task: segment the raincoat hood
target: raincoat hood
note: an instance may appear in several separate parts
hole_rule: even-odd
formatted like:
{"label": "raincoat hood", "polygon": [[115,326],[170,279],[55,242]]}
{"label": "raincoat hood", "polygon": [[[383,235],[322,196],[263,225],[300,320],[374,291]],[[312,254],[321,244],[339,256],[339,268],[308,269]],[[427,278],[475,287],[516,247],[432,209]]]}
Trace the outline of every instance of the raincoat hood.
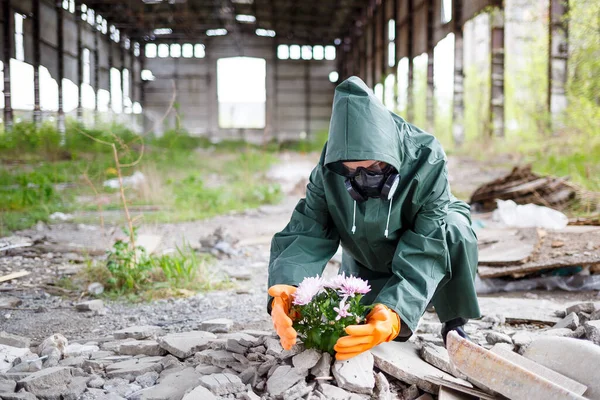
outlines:
{"label": "raincoat hood", "polygon": [[330,168],[333,164],[340,161],[376,160],[386,162],[399,171],[402,161],[402,141],[398,126],[392,114],[379,100],[360,78],[351,77],[337,86],[335,90],[328,142],[324,164]]}

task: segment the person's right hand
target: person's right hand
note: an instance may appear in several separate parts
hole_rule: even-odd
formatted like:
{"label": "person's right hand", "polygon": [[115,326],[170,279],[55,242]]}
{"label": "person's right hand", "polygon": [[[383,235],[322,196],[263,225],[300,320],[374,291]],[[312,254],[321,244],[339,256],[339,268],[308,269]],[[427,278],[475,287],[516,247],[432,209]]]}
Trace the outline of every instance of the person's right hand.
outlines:
{"label": "person's right hand", "polygon": [[296,342],[297,333],[292,326],[293,322],[289,315],[293,299],[293,295],[296,291],[296,287],[288,285],[279,284],[272,286],[268,289],[268,294],[273,297],[271,316],[273,321],[274,327],[280,339],[282,347],[286,350],[290,350]]}

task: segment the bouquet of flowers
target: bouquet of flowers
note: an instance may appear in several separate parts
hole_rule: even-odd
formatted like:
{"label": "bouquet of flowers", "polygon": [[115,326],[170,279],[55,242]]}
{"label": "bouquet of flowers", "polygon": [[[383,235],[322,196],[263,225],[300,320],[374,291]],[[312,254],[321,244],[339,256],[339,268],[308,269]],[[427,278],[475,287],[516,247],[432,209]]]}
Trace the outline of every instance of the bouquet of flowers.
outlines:
{"label": "bouquet of flowers", "polygon": [[294,327],[306,348],[314,348],[324,352],[335,353],[333,348],[339,338],[346,335],[345,326],[359,324],[364,321],[366,313],[373,306],[365,306],[360,303],[361,298],[372,289],[367,282],[359,278],[342,274],[336,276],[330,280],[326,280],[319,276],[306,278],[300,283],[294,296],[291,313],[294,318]]}

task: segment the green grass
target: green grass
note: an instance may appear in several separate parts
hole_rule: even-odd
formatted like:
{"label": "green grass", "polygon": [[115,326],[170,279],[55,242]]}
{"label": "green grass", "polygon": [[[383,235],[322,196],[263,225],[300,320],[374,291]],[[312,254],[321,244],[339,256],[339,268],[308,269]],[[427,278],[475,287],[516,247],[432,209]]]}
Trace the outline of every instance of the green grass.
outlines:
{"label": "green grass", "polygon": [[[31,226],[38,221],[48,221],[49,215],[58,211],[69,213],[80,211],[96,211],[98,207],[96,199],[100,196],[103,210],[119,210],[123,208],[116,190],[103,187],[103,181],[117,177],[111,147],[94,142],[81,131],[100,140],[117,143],[122,164],[137,160],[141,150],[141,142],[133,133],[119,126],[108,126],[103,129],[89,130],[70,123],[64,138],[46,125],[36,131],[30,123],[20,123],[10,132],[0,133],[0,235]],[[169,131],[161,138],[146,137],[145,152],[140,164],[122,170],[124,177],[139,171],[145,174],[146,180],[140,188],[126,188],[126,197],[133,207],[152,206],[158,211],[146,214],[145,221],[174,222],[201,219],[233,211],[239,211],[279,201],[281,194],[278,185],[265,181],[264,173],[278,159],[272,152],[239,143],[211,144],[202,138],[191,137],[184,132]],[[98,197],[86,180],[86,175],[98,192]],[[99,218],[95,218],[88,222],[99,222]],[[198,151],[198,147],[211,150]]]}

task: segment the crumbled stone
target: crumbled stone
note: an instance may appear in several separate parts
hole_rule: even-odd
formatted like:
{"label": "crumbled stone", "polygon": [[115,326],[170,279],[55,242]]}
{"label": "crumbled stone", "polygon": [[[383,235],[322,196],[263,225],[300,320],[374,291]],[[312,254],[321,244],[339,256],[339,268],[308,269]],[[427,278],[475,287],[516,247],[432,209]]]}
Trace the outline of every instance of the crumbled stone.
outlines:
{"label": "crumbled stone", "polygon": [[324,352],[321,356],[319,360],[316,364],[309,372],[316,377],[328,377],[331,375],[331,371],[332,357],[330,353]]}
{"label": "crumbled stone", "polygon": [[0,398],[4,400],[36,400],[37,398],[36,396],[32,394],[25,391],[20,391],[22,392],[12,393],[0,393]]}
{"label": "crumbled stone", "polygon": [[228,339],[224,348],[228,351],[240,354],[245,354],[245,353],[248,349],[244,346],[240,344],[237,340],[233,339]]}
{"label": "crumbled stone", "polygon": [[241,393],[238,398],[242,400],[261,400],[261,397],[257,395],[257,394],[250,390],[247,392]]}
{"label": "crumbled stone", "polygon": [[263,376],[268,373],[268,372],[271,368],[277,364],[277,360],[274,358],[266,361],[261,365],[259,366],[257,371],[259,376]]}
{"label": "crumbled stone", "polygon": [[200,385],[195,388],[184,396],[182,400],[217,400],[217,397],[208,389],[203,386]]}
{"label": "crumbled stone", "polygon": [[22,348],[30,348],[30,339],[22,336],[15,335],[2,331],[0,334],[0,345],[5,345],[13,347]]}
{"label": "crumbled stone", "polygon": [[94,376],[93,378],[89,380],[87,384],[88,388],[102,389],[106,382],[103,378],[102,378],[98,376]]}
{"label": "crumbled stone", "polygon": [[321,353],[314,349],[308,349],[292,357],[292,362],[294,367],[301,370],[303,369],[308,370],[314,367],[321,358]]}
{"label": "crumbled stone", "polygon": [[131,384],[128,380],[122,379],[111,380],[106,382],[103,388],[109,392],[116,394],[122,397],[127,397],[136,392],[137,392],[143,388],[137,384]]}
{"label": "crumbled stone", "polygon": [[160,346],[158,342],[154,340],[137,340],[135,341],[128,341],[121,344],[119,348],[119,353],[126,355],[136,355],[161,356],[167,354],[166,350]]}
{"label": "crumbled stone", "polygon": [[208,375],[217,373],[221,373],[223,369],[212,365],[207,365],[201,364],[195,367],[197,372],[203,375]]}
{"label": "crumbled stone", "polygon": [[480,321],[492,323],[494,325],[498,325],[505,324],[506,322],[506,318],[504,315],[500,314],[492,314],[484,316]]}
{"label": "crumbled stone", "polygon": [[342,361],[336,361],[333,365],[332,371],[337,383],[339,387],[356,393],[367,394],[372,394],[375,383],[373,373],[374,358],[370,351],[366,351],[350,359]]}
{"label": "crumbled stone", "polygon": [[271,355],[281,360],[284,360],[293,356],[303,351],[304,350],[304,346],[300,344],[296,344],[289,350],[284,350],[281,344],[279,339],[271,338],[267,338],[265,341],[265,345],[267,350],[266,353],[267,355]]}
{"label": "crumbled stone", "polygon": [[91,354],[90,357],[91,360],[99,359],[103,359],[109,357],[115,356],[116,353],[112,351],[99,350]]}
{"label": "crumbled stone", "polygon": [[488,343],[493,345],[499,343],[507,343],[512,344],[513,342],[510,336],[506,335],[506,334],[494,331],[491,331],[486,334],[485,338]]}
{"label": "crumbled stone", "polygon": [[7,308],[15,308],[22,304],[22,300],[13,296],[0,296],[0,309]]}
{"label": "crumbled stone", "polygon": [[163,368],[159,361],[160,361],[161,357],[148,357],[144,358],[136,358],[123,361],[106,366],[106,376],[109,378],[125,378],[131,381],[135,379],[136,377],[152,371],[160,372]]}
{"label": "crumbled stone", "polygon": [[528,332],[517,332],[512,336],[512,340],[514,344],[520,348],[525,348],[530,345],[533,340],[533,335]]}
{"label": "crumbled stone", "polygon": [[0,379],[0,393],[5,392],[14,392],[16,388],[17,384],[16,381],[12,380],[4,379]]}
{"label": "crumbled stone", "polygon": [[99,299],[94,299],[96,300],[91,300],[79,303],[75,305],[76,310],[79,311],[83,312],[96,311],[100,311],[104,309],[104,305],[103,301]]}
{"label": "crumbled stone", "polygon": [[567,328],[571,330],[575,330],[579,325],[579,318],[576,313],[572,312],[552,327],[555,329]]}
{"label": "crumbled stone", "polygon": [[18,386],[19,389],[23,388],[29,392],[36,394],[35,393],[48,388],[66,385],[70,380],[72,378],[71,369],[66,367],[52,367],[36,372],[19,381]]}
{"label": "crumbled stone", "polygon": [[87,356],[88,359],[91,355],[93,353],[100,350],[98,346],[94,345],[85,345],[74,343],[67,346],[64,353],[65,357],[70,357]]}
{"label": "crumbled stone", "polygon": [[189,367],[169,374],[159,379],[159,384],[143,390],[137,397],[141,400],[160,400],[181,399],[185,393],[200,385],[201,375],[196,372],[193,367]]}
{"label": "crumbled stone", "polygon": [[273,373],[269,378],[267,382],[267,391],[273,396],[281,396],[285,391],[293,386],[298,382],[306,378],[307,371],[300,370],[286,365],[282,365],[276,367]]}
{"label": "crumbled stone", "polygon": [[379,372],[380,373],[375,374],[375,390],[374,397],[378,400],[392,400],[392,396],[389,383],[387,379],[383,373]]}
{"label": "crumbled stone", "polygon": [[207,320],[200,323],[197,330],[215,333],[225,333],[229,331],[233,325],[233,321],[229,319],[223,318],[219,318],[217,319]]}
{"label": "crumbled stone", "polygon": [[237,362],[230,352],[223,350],[205,350],[196,354],[196,359],[201,362],[207,364],[211,364],[218,367],[222,368],[226,368],[231,366]]}
{"label": "crumbled stone", "polygon": [[139,326],[134,326],[119,330],[113,333],[114,338],[119,340],[122,339],[131,339],[142,340],[159,336],[163,334],[163,330],[159,326],[147,325],[143,325]]}
{"label": "crumbled stone", "polygon": [[260,346],[252,347],[248,350],[254,353],[264,354],[266,353],[266,349],[265,346],[261,345]]}
{"label": "crumbled stone", "polygon": [[245,384],[249,384],[254,387],[256,384],[257,379],[258,381],[258,375],[257,371],[255,367],[249,367],[242,371],[239,376],[243,383]]}
{"label": "crumbled stone", "polygon": [[159,375],[156,371],[151,371],[137,377],[136,376],[135,382],[143,388],[151,387],[151,386],[155,385]]}
{"label": "crumbled stone", "polygon": [[86,358],[82,356],[77,356],[79,357],[69,357],[59,361],[59,365],[61,366],[68,367],[81,368],[86,360]]}
{"label": "crumbled stone", "polygon": [[566,309],[566,314],[584,312],[590,314],[596,311],[596,307],[594,303],[592,302],[585,302],[583,303],[579,303],[571,306]]}
{"label": "crumbled stone", "polygon": [[8,371],[9,373],[20,372],[36,372],[42,370],[42,360],[37,357],[37,355],[33,355],[30,357],[25,357],[17,358],[14,363],[15,365]]}
{"label": "crumbled stone", "polygon": [[321,392],[325,397],[326,399],[331,400],[348,400],[352,394],[341,388],[325,383],[320,383],[319,388]]}
{"label": "crumbled stone", "polygon": [[281,397],[286,400],[296,400],[301,398],[311,392],[313,387],[312,386],[308,386],[304,380],[301,380],[293,386],[284,392]]}
{"label": "crumbled stone", "polygon": [[414,384],[410,386],[409,387],[402,390],[402,398],[408,400],[414,400],[418,398],[419,398],[420,394],[418,386]]}
{"label": "crumbled stone", "polygon": [[239,377],[232,374],[224,373],[208,375],[200,377],[200,384],[210,390],[214,394],[220,396],[226,395],[232,393],[237,393],[245,390],[245,386]]}
{"label": "crumbled stone", "polygon": [[596,320],[594,321],[589,321],[584,324],[585,331],[587,339],[591,341],[596,345],[600,345],[600,320]]}
{"label": "crumbled stone", "polygon": [[578,328],[574,331],[568,328],[562,328],[554,329],[554,328],[541,332],[540,331],[540,336],[553,336],[562,337],[579,338],[585,336],[585,329],[582,325],[582,327]]}
{"label": "crumbled stone", "polygon": [[40,357],[47,356],[43,363],[43,367],[45,368],[57,366],[59,361],[65,353],[66,349],[68,345],[68,340],[61,334],[53,334],[42,342],[38,348],[38,352]]}
{"label": "crumbled stone", "polygon": [[186,332],[169,334],[163,337],[158,339],[160,346],[175,356],[182,359],[189,357],[195,353],[203,350],[207,348],[210,341],[217,337],[213,333],[202,331],[192,331],[190,332]]}

